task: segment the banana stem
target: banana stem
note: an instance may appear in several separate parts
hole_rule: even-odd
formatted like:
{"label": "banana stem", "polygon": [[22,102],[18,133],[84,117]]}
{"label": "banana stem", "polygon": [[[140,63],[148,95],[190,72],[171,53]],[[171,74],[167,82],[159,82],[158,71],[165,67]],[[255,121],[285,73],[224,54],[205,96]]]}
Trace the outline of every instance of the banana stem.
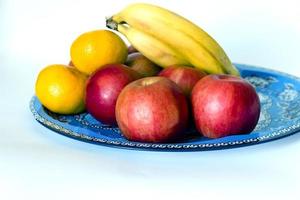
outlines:
{"label": "banana stem", "polygon": [[113,20],[113,16],[111,17],[106,18],[106,27],[108,27],[109,28],[117,31],[118,29],[118,23]]}

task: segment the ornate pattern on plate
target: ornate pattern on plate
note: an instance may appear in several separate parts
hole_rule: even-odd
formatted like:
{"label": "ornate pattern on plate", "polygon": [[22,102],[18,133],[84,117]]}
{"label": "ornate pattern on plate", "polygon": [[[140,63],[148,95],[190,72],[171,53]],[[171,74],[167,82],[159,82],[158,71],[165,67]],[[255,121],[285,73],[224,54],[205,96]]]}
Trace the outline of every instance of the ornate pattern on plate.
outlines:
{"label": "ornate pattern on plate", "polygon": [[258,92],[261,103],[261,115],[257,126],[251,134],[247,135],[242,135],[230,136],[231,138],[212,139],[200,138],[190,140],[179,143],[162,144],[152,143],[146,143],[132,142],[125,139],[118,128],[101,124],[90,115],[86,113],[75,115],[59,115],[51,112],[41,106],[36,97],[33,97],[30,104],[30,108],[36,120],[48,127],[60,133],[77,139],[111,146],[155,150],[199,150],[223,148],[253,144],[267,141],[289,135],[300,129],[300,82],[298,78],[282,73],[266,69],[243,65],[237,65],[242,72],[242,76],[254,86]]}
{"label": "ornate pattern on plate", "polygon": [[81,113],[83,114],[75,115],[74,117],[76,121],[77,121],[84,126],[86,126],[90,128],[105,130],[110,130],[117,133],[121,133],[118,127],[113,127],[109,125],[101,124],[90,115],[87,113]]}

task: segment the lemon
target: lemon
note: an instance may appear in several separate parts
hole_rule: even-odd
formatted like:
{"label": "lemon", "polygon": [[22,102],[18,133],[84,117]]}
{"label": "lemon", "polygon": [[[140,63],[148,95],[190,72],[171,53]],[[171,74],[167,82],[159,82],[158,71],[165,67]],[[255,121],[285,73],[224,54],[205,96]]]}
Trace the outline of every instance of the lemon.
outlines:
{"label": "lemon", "polygon": [[64,65],[49,65],[40,71],[36,81],[35,88],[36,95],[42,104],[51,111],[56,113],[65,114],[75,114],[84,111],[84,100],[85,88],[87,77],[74,68]]}
{"label": "lemon", "polygon": [[124,63],[127,57],[128,52],[127,47],[123,40],[119,36],[113,32],[108,30],[97,30],[95,31],[87,32],[79,36],[72,44],[70,49],[70,53],[72,62],[77,69],[82,72],[86,74],[90,74],[103,66],[107,64]]}

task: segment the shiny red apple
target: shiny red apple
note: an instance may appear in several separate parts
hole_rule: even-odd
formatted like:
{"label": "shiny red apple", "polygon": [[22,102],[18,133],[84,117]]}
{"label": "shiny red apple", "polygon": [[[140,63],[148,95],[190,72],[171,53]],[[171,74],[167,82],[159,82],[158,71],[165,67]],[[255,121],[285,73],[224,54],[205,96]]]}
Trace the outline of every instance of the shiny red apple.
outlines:
{"label": "shiny red apple", "polygon": [[194,119],[197,130],[207,137],[212,138],[218,138],[235,134],[246,134],[251,132],[255,127],[258,121],[260,114],[260,103],[259,98],[253,86],[249,83],[241,78],[229,75],[209,75],[198,81],[193,89],[191,95]]}
{"label": "shiny red apple", "polygon": [[139,73],[144,77],[153,76],[157,75],[161,68],[155,64],[139,52],[135,52],[128,55],[127,61],[124,63],[128,66]]}
{"label": "shiny red apple", "polygon": [[175,66],[171,66],[164,69],[159,73],[159,76],[163,76],[173,81],[181,88],[185,95],[189,97],[192,90],[194,86],[199,80],[205,76],[206,76],[206,73],[202,71],[191,67],[178,65],[173,65]]}
{"label": "shiny red apple", "polygon": [[184,136],[184,133],[188,123],[188,111],[186,98],[180,89],[175,83],[168,79],[163,77],[147,77],[135,81],[127,85],[122,91],[118,98],[116,108],[116,117],[118,125],[124,136],[129,140],[144,142],[169,142],[175,140]]}
{"label": "shiny red apple", "polygon": [[86,108],[89,113],[95,118],[103,123],[111,125],[116,125],[115,112],[115,107],[117,99],[122,89],[129,83],[141,77],[138,73],[124,65],[120,64],[111,64],[103,67],[97,71],[88,79],[86,88],[85,103]]}

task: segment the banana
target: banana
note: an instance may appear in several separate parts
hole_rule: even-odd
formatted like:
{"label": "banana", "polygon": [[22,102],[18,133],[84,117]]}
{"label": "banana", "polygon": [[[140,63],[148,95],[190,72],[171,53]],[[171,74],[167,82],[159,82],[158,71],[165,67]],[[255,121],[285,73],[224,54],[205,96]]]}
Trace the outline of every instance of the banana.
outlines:
{"label": "banana", "polygon": [[179,54],[173,49],[171,48],[167,45],[154,37],[144,32],[134,28],[126,25],[127,24],[119,24],[118,27],[118,31],[125,35],[131,44],[140,52],[146,57],[151,60],[155,63],[160,66],[165,67],[172,65],[189,65],[191,64],[187,61]]}
{"label": "banana", "polygon": [[[128,6],[120,12],[112,16],[111,20],[118,24],[125,24],[129,27],[151,36],[162,42],[171,49],[175,50],[175,54],[185,60],[193,66],[202,70],[208,73],[222,74],[226,73],[235,75],[239,75],[238,71],[232,64],[225,52],[215,40],[199,27],[186,19],[166,9],[154,5],[141,3],[136,3]],[[134,46],[138,49],[140,44],[137,42]],[[153,61],[158,58],[148,58]],[[122,33],[127,37],[127,34]]]}

